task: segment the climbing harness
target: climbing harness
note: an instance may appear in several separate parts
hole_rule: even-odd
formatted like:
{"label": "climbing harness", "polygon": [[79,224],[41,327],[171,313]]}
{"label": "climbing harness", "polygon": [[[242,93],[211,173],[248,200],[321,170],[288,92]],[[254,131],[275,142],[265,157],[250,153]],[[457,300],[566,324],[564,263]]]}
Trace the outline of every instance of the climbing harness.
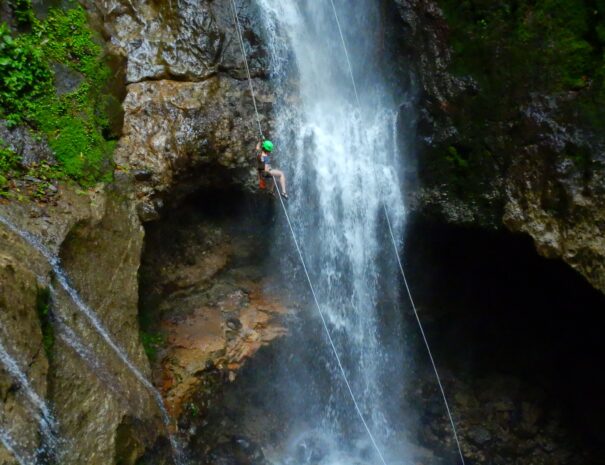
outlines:
{"label": "climbing harness", "polygon": [[265,166],[267,162],[266,160],[263,160],[261,152],[257,156],[257,171],[259,183],[259,189],[263,190],[267,190],[267,180],[272,177],[270,173],[266,171],[266,167]]}
{"label": "climbing harness", "polygon": [[[361,409],[349,381],[317,296],[291,221],[284,200],[280,197],[280,201],[287,223],[316,307],[329,343],[356,411],[367,433],[369,438],[383,465],[387,465],[383,453],[378,445]],[[465,461],[454,420],[436,364],[425,332],[416,307],[404,270],[387,207],[381,194],[381,201],[387,225],[399,268],[408,296],[434,371],[449,419],[462,464],[465,465]],[[242,54],[244,61],[259,131],[260,135],[264,138],[253,85],[248,63],[235,1],[231,0],[233,15]],[[360,110],[361,105],[347,46],[341,26],[338,13],[333,0],[330,0],[337,26],[341,39],[355,95],[357,105]],[[272,176],[275,187],[279,193],[279,190],[276,179]],[[259,171],[259,185],[261,185],[262,176]],[[376,176],[376,170],[374,166],[374,173]]]}
{"label": "climbing harness", "polygon": [[[399,268],[415,317],[435,375],[450,423],[462,465],[466,465],[460,442],[457,430],[443,384],[425,332],[423,325],[419,316],[403,266],[387,207],[382,194],[381,197],[381,202],[390,237]],[[340,23],[339,16],[335,5],[334,0],[330,0],[338,30],[344,51],[353,87],[358,108],[361,112],[361,105],[354,75],[348,52],[348,49]],[[374,167],[374,173],[376,177],[376,167]]]}

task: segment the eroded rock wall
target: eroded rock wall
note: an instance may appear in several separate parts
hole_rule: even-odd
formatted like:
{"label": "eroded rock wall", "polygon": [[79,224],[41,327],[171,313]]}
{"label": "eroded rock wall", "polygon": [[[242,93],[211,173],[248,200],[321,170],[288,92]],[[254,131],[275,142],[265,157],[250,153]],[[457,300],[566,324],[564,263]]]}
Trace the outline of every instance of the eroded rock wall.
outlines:
{"label": "eroded rock wall", "polygon": [[[494,43],[493,57],[485,65],[490,80],[477,80],[472,72],[456,68],[455,57],[464,52],[458,35],[457,50],[453,49],[454,35],[462,25],[445,16],[441,7],[448,2],[428,0],[395,0],[403,20],[402,26],[407,36],[403,49],[414,65],[420,84],[418,177],[420,188],[411,194],[415,208],[427,216],[451,223],[496,228],[504,226],[512,231],[529,234],[534,240],[539,253],[548,257],[561,259],[585,276],[594,287],[605,292],[605,246],[602,235],[605,206],[605,148],[601,134],[586,122],[583,96],[591,90],[551,92],[542,85],[522,82],[503,85],[511,94],[494,94],[494,80],[506,80],[507,69],[498,70],[498,56],[502,56],[501,66],[512,66],[506,57],[506,36]],[[466,41],[469,48],[477,37],[472,37]],[[497,27],[489,22],[485,27]]]}
{"label": "eroded rock wall", "polygon": [[[89,2],[90,10],[108,40],[110,53],[126,64],[125,81],[126,88],[124,128],[115,156],[118,169],[132,173],[135,177],[140,214],[144,221],[157,219],[166,204],[174,204],[185,195],[209,184],[234,183],[251,187],[255,182],[252,150],[258,137],[257,123],[241,50],[236,32],[231,1],[176,0],[172,2],[130,1]],[[253,3],[242,2],[237,12],[243,27],[245,46],[259,106],[261,121],[266,133],[270,133],[272,98],[264,78],[268,68],[266,52],[262,46],[261,31]]]}
{"label": "eroded rock wall", "polygon": [[203,460],[208,449],[221,434],[221,423],[208,419],[208,413],[223,390],[223,385],[234,381],[243,365],[261,349],[287,333],[282,320],[288,311],[275,292],[271,292],[270,268],[265,244],[267,236],[271,234],[271,201],[254,195],[220,189],[200,192],[179,209],[157,223],[149,225],[141,273],[141,318],[144,330],[159,341],[152,358],[155,383],[160,386],[168,408],[179,422],[183,442],[190,445],[193,457]]}
{"label": "eroded rock wall", "polygon": [[[48,390],[47,376],[48,372],[48,361],[45,354],[37,310],[38,297],[40,290],[35,274],[27,264],[23,262],[21,252],[26,252],[26,248],[20,242],[14,242],[6,232],[2,231],[0,246],[0,324],[2,345],[6,352],[2,358],[3,363],[7,355],[17,362],[21,369],[31,380],[31,387],[44,398]],[[1,416],[4,422],[13,426],[9,433],[12,439],[29,454],[42,444],[38,432],[38,422],[35,417],[36,408],[8,370],[4,368],[0,370],[0,384]],[[0,448],[0,462],[4,465],[16,463],[14,458],[6,449]]]}
{"label": "eroded rock wall", "polygon": [[[139,268],[144,238],[143,221],[157,220],[169,210],[177,208],[184,197],[201,188],[227,186],[251,187],[257,182],[250,150],[255,145],[257,129],[249,87],[229,1],[90,1],[85,2],[93,26],[103,34],[114,75],[109,92],[124,96],[123,115],[112,117],[112,134],[120,139],[114,157],[116,167],[114,183],[86,190],[64,185],[53,185],[53,198],[30,200],[21,198],[0,203],[0,214],[28,234],[38,239],[52,254],[60,258],[65,274],[79,295],[75,298],[63,289],[55,271],[43,255],[12,230],[0,224],[0,268],[2,340],[24,368],[36,392],[48,403],[57,419],[62,464],[134,464],[143,455],[153,463],[171,463],[167,432],[156,400],[139,378],[153,379],[139,329]],[[195,310],[193,327],[187,318],[168,331],[175,353],[187,352],[188,329],[201,329],[201,338],[221,340],[220,358],[209,348],[198,350],[196,338],[184,364],[166,369],[193,384],[186,389],[164,388],[167,397],[177,399],[170,405],[176,414],[200,385],[199,368],[210,359],[230,374],[261,345],[282,334],[281,327],[272,328],[269,322],[281,309],[262,299],[261,284],[243,279],[220,298],[229,299],[232,291],[244,299],[218,316],[216,334],[198,323],[215,316],[219,296]],[[246,2],[238,10],[264,128],[269,129],[272,102],[263,72],[267,67],[255,10]],[[22,439],[24,453],[34,451],[41,440],[33,413],[25,407],[18,383],[5,371],[0,372],[0,392],[7,422]],[[202,256],[192,269],[179,269],[177,274],[191,272],[189,285],[203,291],[220,268],[213,270]],[[0,463],[14,464],[15,458],[0,446]],[[106,336],[82,312],[93,311]]]}
{"label": "eroded rock wall", "polygon": [[[157,405],[149,392],[116,355],[58,280],[56,270],[35,246],[3,224],[2,229],[2,294],[2,341],[24,370],[34,390],[48,405],[56,420],[57,452],[62,464],[106,464],[121,460],[118,441],[121,425],[133,417],[139,424],[130,453],[132,458],[121,463],[131,463],[165,431]],[[117,184],[84,193],[63,185],[53,207],[32,202],[0,204],[0,215],[38,240],[51,254],[62,257],[61,268],[85,305],[89,307],[113,341],[119,346],[136,369],[149,376],[149,364],[141,348],[137,317],[138,291],[137,273],[143,237],[143,231],[134,207],[133,196],[127,185]],[[7,394],[3,398],[3,409],[13,412],[8,418],[12,433],[27,428],[23,436],[38,434],[37,407],[32,408],[22,394],[23,385],[5,372],[2,377]],[[24,455],[33,454],[30,440],[19,446]]]}

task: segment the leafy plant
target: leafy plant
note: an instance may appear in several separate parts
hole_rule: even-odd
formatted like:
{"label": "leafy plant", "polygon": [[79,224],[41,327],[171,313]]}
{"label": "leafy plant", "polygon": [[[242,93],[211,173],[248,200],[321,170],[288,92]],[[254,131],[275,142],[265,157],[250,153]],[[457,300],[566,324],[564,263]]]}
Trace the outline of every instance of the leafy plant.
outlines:
{"label": "leafy plant", "polygon": [[440,0],[452,32],[454,51],[453,70],[460,74],[473,76],[481,85],[481,92],[475,103],[489,120],[499,118],[509,112],[511,101],[521,101],[532,92],[557,93],[571,91],[584,91],[580,96],[582,109],[591,109],[593,117],[604,116],[602,109],[605,102],[605,2],[601,0],[509,0],[497,2],[482,0]]}
{"label": "leafy plant", "polygon": [[51,74],[47,65],[43,59],[43,50],[32,45],[27,37],[13,38],[6,24],[2,23],[0,27],[0,116],[8,120],[10,124],[20,123],[31,110],[36,99],[42,97],[51,90]]}
{"label": "leafy plant", "polygon": [[[100,181],[110,181],[112,174],[111,155],[115,147],[115,141],[106,140],[103,134],[109,125],[104,89],[111,73],[105,61],[103,49],[88,23],[85,11],[80,5],[66,10],[52,8],[43,22],[31,14],[31,32],[14,35],[5,24],[0,24],[0,118],[7,120],[10,125],[26,124],[45,135],[59,162],[57,170],[47,171],[47,175],[62,174],[86,187]],[[82,82],[75,90],[59,96],[55,89],[53,68],[59,64],[82,76]],[[29,0],[17,0],[22,11],[31,11]],[[0,165],[0,174],[6,178],[7,172]]]}
{"label": "leafy plant", "polygon": [[30,26],[34,19],[34,15],[32,9],[31,0],[9,0],[9,4],[16,20],[18,25],[23,26]]}

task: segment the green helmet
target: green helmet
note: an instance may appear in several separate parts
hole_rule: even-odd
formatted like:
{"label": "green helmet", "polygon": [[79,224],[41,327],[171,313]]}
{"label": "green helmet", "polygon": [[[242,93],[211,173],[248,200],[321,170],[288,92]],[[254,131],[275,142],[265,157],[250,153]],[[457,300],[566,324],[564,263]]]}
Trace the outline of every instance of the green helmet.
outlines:
{"label": "green helmet", "polygon": [[265,140],[262,144],[262,147],[264,151],[268,152],[272,152],[274,148],[274,144],[269,140]]}

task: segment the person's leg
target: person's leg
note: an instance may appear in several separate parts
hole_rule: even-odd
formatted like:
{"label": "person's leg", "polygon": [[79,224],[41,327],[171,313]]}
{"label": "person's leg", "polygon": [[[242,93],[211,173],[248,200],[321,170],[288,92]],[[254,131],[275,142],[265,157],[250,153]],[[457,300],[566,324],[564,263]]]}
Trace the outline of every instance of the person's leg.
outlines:
{"label": "person's leg", "polygon": [[286,181],[284,173],[279,170],[275,169],[273,169],[269,171],[271,175],[279,179],[282,194],[286,194]]}

